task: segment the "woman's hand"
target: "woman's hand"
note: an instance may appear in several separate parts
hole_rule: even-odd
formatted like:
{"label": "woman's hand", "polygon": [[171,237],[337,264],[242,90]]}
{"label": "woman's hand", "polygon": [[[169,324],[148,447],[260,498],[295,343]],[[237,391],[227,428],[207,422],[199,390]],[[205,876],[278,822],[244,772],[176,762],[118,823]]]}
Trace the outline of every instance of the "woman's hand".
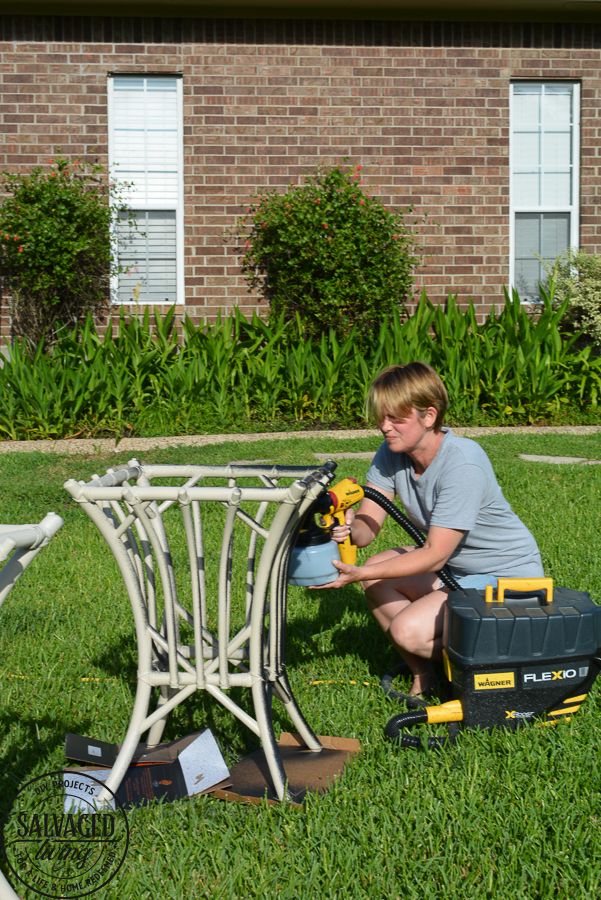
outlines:
{"label": "woman's hand", "polygon": [[319,589],[339,588],[358,581],[366,577],[360,566],[349,565],[334,559],[333,564],[340,572],[338,579],[327,584],[313,586],[309,589],[321,590]]}
{"label": "woman's hand", "polygon": [[346,510],[345,517],[345,525],[338,525],[334,527],[331,533],[332,539],[338,543],[342,543],[350,536],[353,523],[355,518],[355,512],[350,508]]}

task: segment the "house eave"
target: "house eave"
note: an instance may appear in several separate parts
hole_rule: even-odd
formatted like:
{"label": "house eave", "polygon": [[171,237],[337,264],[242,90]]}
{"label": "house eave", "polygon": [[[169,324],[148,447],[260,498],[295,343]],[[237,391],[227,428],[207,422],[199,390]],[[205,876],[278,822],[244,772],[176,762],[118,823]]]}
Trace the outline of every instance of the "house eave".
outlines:
{"label": "house eave", "polygon": [[16,15],[139,16],[144,18],[157,16],[239,18],[364,19],[462,21],[572,21],[601,22],[601,0],[372,0],[290,0],[121,0],[11,0],[1,0],[0,15]]}

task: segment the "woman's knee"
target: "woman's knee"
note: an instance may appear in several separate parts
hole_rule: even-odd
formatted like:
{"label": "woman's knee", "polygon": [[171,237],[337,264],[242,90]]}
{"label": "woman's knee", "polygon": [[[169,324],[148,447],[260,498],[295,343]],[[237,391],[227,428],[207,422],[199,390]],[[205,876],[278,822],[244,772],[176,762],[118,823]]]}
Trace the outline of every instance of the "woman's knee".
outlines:
{"label": "woman's knee", "polygon": [[390,628],[390,634],[396,645],[409,652],[413,652],[420,647],[423,642],[423,634],[417,623],[413,622],[410,617],[405,617],[401,614],[396,617],[391,623]]}
{"label": "woman's knee", "polygon": [[370,557],[362,564],[367,566],[381,563],[399,556],[403,552],[404,548],[395,548],[379,552]]}
{"label": "woman's knee", "polygon": [[390,629],[390,635],[395,643],[400,647],[410,652],[419,653],[424,646],[442,637],[444,621],[444,606],[446,599],[446,592],[439,591],[426,595],[397,614],[391,622]]}
{"label": "woman's knee", "polygon": [[369,565],[384,562],[388,560],[396,558],[406,553],[411,552],[418,548],[414,546],[409,546],[405,547],[401,547],[391,548],[380,552],[368,558],[363,565]]}
{"label": "woman's knee", "polygon": [[[382,563],[400,556],[417,548],[413,547],[397,547],[399,548],[389,549],[369,557],[363,565],[368,566]],[[360,581],[360,586],[369,598],[378,603],[382,591],[380,586],[384,584],[386,580],[380,579],[376,579],[372,580],[367,579]]]}
{"label": "woman's knee", "polygon": [[385,580],[364,580],[359,583],[364,593],[369,606],[373,609],[383,603],[388,602],[394,597],[391,587],[387,584]]}

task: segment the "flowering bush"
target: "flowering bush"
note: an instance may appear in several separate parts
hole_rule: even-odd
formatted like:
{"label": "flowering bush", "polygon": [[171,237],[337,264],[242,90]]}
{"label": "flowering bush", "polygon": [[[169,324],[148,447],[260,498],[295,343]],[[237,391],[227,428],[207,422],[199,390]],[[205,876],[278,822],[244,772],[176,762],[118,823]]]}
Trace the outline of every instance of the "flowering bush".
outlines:
{"label": "flowering bush", "polygon": [[105,311],[109,297],[109,279],[116,266],[111,247],[110,228],[121,206],[118,201],[119,188],[98,178],[103,169],[98,165],[87,165],[78,160],[71,161],[61,156],[49,161],[50,171],[37,167],[27,173],[2,173],[2,187],[7,195],[0,206],[0,244],[4,285],[12,298],[14,323],[17,331],[35,345],[45,336],[47,344],[54,341],[61,326],[73,326],[88,311],[95,315]]}
{"label": "flowering bush", "polygon": [[420,261],[413,233],[405,226],[403,218],[412,208],[390,211],[378,197],[372,196],[365,190],[361,178],[361,165],[346,171],[339,167],[321,169],[306,178],[304,185],[293,185],[284,193],[265,191],[259,194],[240,220],[236,231],[245,274],[251,287],[259,290],[269,303],[272,313],[291,319],[300,314],[312,335],[318,335],[329,326],[343,339],[356,324],[358,338],[363,341],[373,334],[385,315],[402,305],[413,284],[412,270]]}
{"label": "flowering bush", "polygon": [[565,300],[570,299],[561,325],[573,332],[582,331],[594,344],[601,345],[601,255],[588,254],[586,250],[572,248],[557,257],[553,266],[547,265],[547,273],[553,280],[555,287],[554,302],[557,307]]}

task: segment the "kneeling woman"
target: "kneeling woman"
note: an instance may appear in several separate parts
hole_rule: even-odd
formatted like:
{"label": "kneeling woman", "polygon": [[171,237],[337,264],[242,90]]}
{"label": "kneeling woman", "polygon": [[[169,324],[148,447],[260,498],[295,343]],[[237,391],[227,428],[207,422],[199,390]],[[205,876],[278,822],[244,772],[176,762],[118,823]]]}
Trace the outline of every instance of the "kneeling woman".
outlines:
{"label": "kneeling woman", "polygon": [[[327,587],[337,588],[360,581],[375,619],[408,664],[414,676],[411,694],[424,694],[437,684],[431,660],[441,656],[444,606],[448,592],[436,574],[446,563],[461,586],[480,589],[496,584],[498,577],[531,577],[544,575],[540,554],[534,537],[505,500],[485,451],[472,440],[456,437],[450,429],[442,426],[449,400],[444,385],[434,370],[421,362],[389,367],[373,380],[367,404],[384,437],[367,476],[367,483],[392,501],[398,495],[411,521],[428,535],[423,547],[396,547],[371,556],[363,566],[353,566],[335,561],[341,576]],[[346,525],[335,528],[332,536],[340,543],[350,534],[353,543],[364,548],[376,538],[387,514],[374,502],[364,498],[356,515],[347,510]]]}

